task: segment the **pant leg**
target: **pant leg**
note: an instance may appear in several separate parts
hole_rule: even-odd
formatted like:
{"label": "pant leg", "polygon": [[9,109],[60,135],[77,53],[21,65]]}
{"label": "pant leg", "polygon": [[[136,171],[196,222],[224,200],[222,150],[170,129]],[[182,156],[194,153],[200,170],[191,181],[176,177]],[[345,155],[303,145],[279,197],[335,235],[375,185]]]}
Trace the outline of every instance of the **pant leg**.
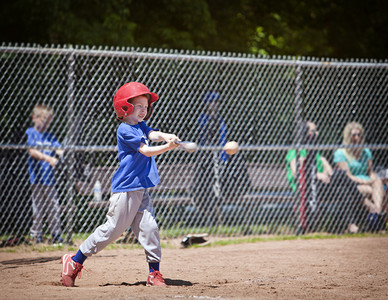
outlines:
{"label": "pant leg", "polygon": [[49,229],[52,236],[55,236],[63,234],[62,233],[61,227],[60,210],[59,200],[56,188],[53,186],[49,186],[45,187],[45,201],[47,205],[46,212],[47,220]]}
{"label": "pant leg", "polygon": [[161,252],[160,239],[159,232],[155,216],[153,205],[150,197],[147,190],[145,192],[142,201],[141,205],[132,224],[131,223],[131,228],[135,234],[140,243],[143,247],[145,251],[146,257],[147,262],[160,262],[161,258]]}
{"label": "pant leg", "polygon": [[326,199],[331,199],[335,205],[334,207],[334,211],[332,211],[333,219],[334,224],[332,224],[333,229],[337,232],[343,231],[347,229],[349,224],[356,223],[354,224],[359,225],[357,220],[363,209],[362,204],[363,199],[362,195],[358,190],[356,184],[350,180],[345,171],[336,170],[331,178],[331,182],[328,186],[326,195]]}
{"label": "pant leg", "polygon": [[191,220],[191,225],[200,226],[211,226],[217,218],[216,205],[216,198],[215,189],[216,185],[214,173],[215,167],[214,169],[213,153],[210,152],[198,153],[198,162],[195,167],[195,174],[192,189],[193,196],[193,200],[195,204],[196,212],[196,219]]}
{"label": "pant leg", "polygon": [[44,203],[43,195],[42,186],[33,184],[32,186],[31,184],[32,198],[32,207],[33,215],[32,213],[33,222],[32,226],[30,229],[30,233],[32,237],[42,237],[43,234],[42,229],[42,225],[44,213],[44,208],[43,201]]}
{"label": "pant leg", "polygon": [[85,256],[90,256],[99,252],[112,242],[118,239],[121,235],[133,222],[141,204],[145,190],[138,190],[140,191],[135,191],[119,193],[115,193],[111,195],[109,209],[107,215],[107,219],[105,223],[101,225],[81,244],[80,249]]}

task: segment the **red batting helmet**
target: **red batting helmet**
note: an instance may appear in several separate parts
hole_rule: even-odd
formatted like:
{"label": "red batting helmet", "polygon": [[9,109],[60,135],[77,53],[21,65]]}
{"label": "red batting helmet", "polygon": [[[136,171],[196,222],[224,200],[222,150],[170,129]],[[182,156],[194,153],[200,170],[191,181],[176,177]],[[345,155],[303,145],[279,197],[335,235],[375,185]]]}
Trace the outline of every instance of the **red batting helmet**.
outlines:
{"label": "red batting helmet", "polygon": [[148,120],[152,113],[153,108],[152,107],[152,103],[156,102],[159,98],[157,94],[150,92],[148,88],[144,84],[137,82],[129,82],[120,87],[117,91],[114,97],[113,102],[114,109],[116,113],[118,119],[123,117],[128,116],[133,112],[133,105],[127,101],[137,96],[146,95],[149,100],[149,105],[146,117],[143,119]]}

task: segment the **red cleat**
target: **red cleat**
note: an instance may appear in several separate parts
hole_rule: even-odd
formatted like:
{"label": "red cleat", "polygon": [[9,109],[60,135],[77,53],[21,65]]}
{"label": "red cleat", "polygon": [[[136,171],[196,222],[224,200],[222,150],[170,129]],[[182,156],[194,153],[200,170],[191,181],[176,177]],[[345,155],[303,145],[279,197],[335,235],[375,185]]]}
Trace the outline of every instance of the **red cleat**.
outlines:
{"label": "red cleat", "polygon": [[75,280],[77,276],[77,274],[80,279],[81,277],[81,269],[82,271],[83,267],[81,264],[76,262],[72,260],[73,255],[67,254],[65,254],[61,259],[61,263],[63,264],[63,268],[61,274],[61,281],[64,286],[69,287],[74,287]]}
{"label": "red cleat", "polygon": [[164,280],[163,276],[159,271],[155,271],[154,269],[154,271],[150,273],[147,279],[147,286],[166,286],[166,284]]}

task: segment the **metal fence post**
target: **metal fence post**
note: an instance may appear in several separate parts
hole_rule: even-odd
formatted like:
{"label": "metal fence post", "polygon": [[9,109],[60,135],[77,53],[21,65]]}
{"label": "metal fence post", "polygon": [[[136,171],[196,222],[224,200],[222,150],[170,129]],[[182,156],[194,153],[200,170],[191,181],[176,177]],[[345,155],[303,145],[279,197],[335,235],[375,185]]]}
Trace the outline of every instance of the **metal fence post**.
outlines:
{"label": "metal fence post", "polygon": [[303,214],[304,206],[302,202],[300,188],[300,171],[299,173],[301,167],[299,161],[299,156],[300,146],[302,142],[301,127],[303,120],[303,71],[301,65],[296,65],[295,74],[295,114],[296,118],[295,122],[296,126],[294,132],[296,132],[298,137],[294,142],[295,142],[297,146],[296,151],[296,169],[295,180],[296,188],[294,201],[294,208],[297,207],[297,211],[295,213],[296,235],[303,234],[305,230],[305,222]]}
{"label": "metal fence post", "polygon": [[67,125],[68,131],[65,142],[67,146],[71,148],[68,150],[67,159],[67,163],[68,167],[67,172],[67,179],[65,185],[66,192],[65,197],[67,201],[65,206],[66,214],[66,223],[65,232],[67,235],[66,242],[72,245],[72,237],[74,225],[74,215],[76,210],[73,202],[75,194],[74,188],[75,182],[75,162],[74,153],[73,149],[70,149],[74,146],[75,134],[76,134],[75,130],[74,103],[74,63],[75,65],[74,56],[74,50],[70,47],[70,52],[68,57],[67,84]]}

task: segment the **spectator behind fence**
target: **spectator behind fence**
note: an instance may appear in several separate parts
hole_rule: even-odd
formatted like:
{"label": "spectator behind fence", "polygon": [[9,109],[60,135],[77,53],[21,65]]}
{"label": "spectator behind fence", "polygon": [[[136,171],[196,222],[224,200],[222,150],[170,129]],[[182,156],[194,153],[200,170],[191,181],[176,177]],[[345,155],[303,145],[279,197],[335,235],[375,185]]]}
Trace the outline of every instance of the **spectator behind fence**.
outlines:
{"label": "spectator behind fence", "polygon": [[[203,226],[207,226],[215,225],[221,218],[220,212],[221,192],[221,172],[222,166],[228,161],[228,156],[225,151],[213,151],[212,153],[207,151],[201,151],[198,155],[198,162],[195,166],[195,177],[192,190],[196,207],[199,211],[198,220]],[[211,91],[204,94],[203,99],[205,110],[200,116],[198,120],[198,130],[199,144],[202,146],[224,146],[227,141],[227,127],[219,111],[220,107],[220,93]]]}
{"label": "spectator behind fence", "polygon": [[[382,207],[383,212],[388,212],[388,168],[384,169],[386,168],[382,167],[377,174],[381,180],[383,184],[384,192],[383,209]],[[388,214],[386,219],[387,227],[388,225]]]}
{"label": "spectator behind fence", "polygon": [[[337,168],[345,171],[348,177],[357,184],[359,191],[364,195],[364,205],[368,208],[370,213],[368,217],[369,224],[371,229],[382,229],[385,222],[382,212],[384,195],[383,185],[381,180],[373,170],[373,158],[370,149],[361,147],[359,148],[344,148],[336,150],[334,154],[334,162]],[[365,141],[365,131],[362,125],[356,122],[349,122],[346,126],[343,133],[343,145],[362,145]]]}
{"label": "spectator behind fence", "polygon": [[[315,219],[318,211],[317,193],[321,188],[317,185],[325,184],[329,184],[331,175],[333,171],[330,165],[327,161],[318,151],[312,150],[307,151],[304,149],[300,149],[298,153],[296,149],[290,149],[287,154],[286,158],[287,166],[287,177],[290,186],[293,192],[297,192],[297,185],[299,188],[301,198],[299,203],[300,209],[299,214],[299,230],[315,230],[317,220]],[[297,128],[295,135],[295,142],[298,142],[302,144],[312,144],[315,140],[318,134],[316,126],[313,122],[302,122]],[[300,173],[300,181],[298,184],[295,179],[298,169]],[[299,155],[299,161],[296,160]],[[309,175],[314,174],[313,177]]]}
{"label": "spectator behind fence", "polygon": [[[210,226],[231,221],[234,216],[223,212],[226,202],[235,202],[244,194],[249,186],[249,180],[248,171],[245,162],[244,154],[240,151],[234,155],[229,155],[223,150],[219,151],[201,151],[197,154],[198,158],[195,167],[195,178],[192,190],[196,207],[199,211],[198,220],[203,226]],[[228,142],[227,135],[228,133],[227,126],[220,113],[221,97],[219,92],[211,91],[204,94],[203,101],[205,110],[198,120],[198,130],[199,144],[202,146],[223,146]]]}
{"label": "spectator behind fence", "polygon": [[[304,149],[299,150],[299,162],[297,162],[297,151],[294,149],[289,150],[286,158],[287,164],[287,175],[289,183],[293,192],[297,192],[297,187],[299,187],[300,194],[300,226],[304,230],[315,230],[319,229],[318,225],[326,221],[318,219],[323,216],[321,202],[326,201],[332,204],[335,203],[334,209],[331,213],[332,217],[331,231],[340,232],[346,229],[352,233],[358,232],[357,217],[360,211],[361,207],[358,203],[362,198],[355,185],[349,180],[344,172],[334,171],[327,160],[319,151],[313,150],[308,151]],[[301,144],[314,144],[318,135],[315,124],[311,122],[303,122],[297,131],[296,138]],[[299,184],[295,180],[297,169],[300,173]]]}
{"label": "spectator behind fence", "polygon": [[[63,150],[55,150],[36,149],[30,148],[28,152],[30,156],[28,160],[29,171],[32,196],[33,223],[31,229],[31,235],[35,240],[37,244],[43,242],[43,232],[42,227],[45,216],[48,222],[48,227],[52,236],[52,243],[63,242],[61,235],[62,231],[61,229],[60,210],[58,194],[55,185],[55,176],[54,167],[58,160],[54,155],[63,155]],[[57,139],[51,133],[47,132],[52,120],[54,112],[51,108],[43,104],[37,104],[33,110],[32,119],[34,126],[27,129],[27,145],[32,146],[61,146]]]}

